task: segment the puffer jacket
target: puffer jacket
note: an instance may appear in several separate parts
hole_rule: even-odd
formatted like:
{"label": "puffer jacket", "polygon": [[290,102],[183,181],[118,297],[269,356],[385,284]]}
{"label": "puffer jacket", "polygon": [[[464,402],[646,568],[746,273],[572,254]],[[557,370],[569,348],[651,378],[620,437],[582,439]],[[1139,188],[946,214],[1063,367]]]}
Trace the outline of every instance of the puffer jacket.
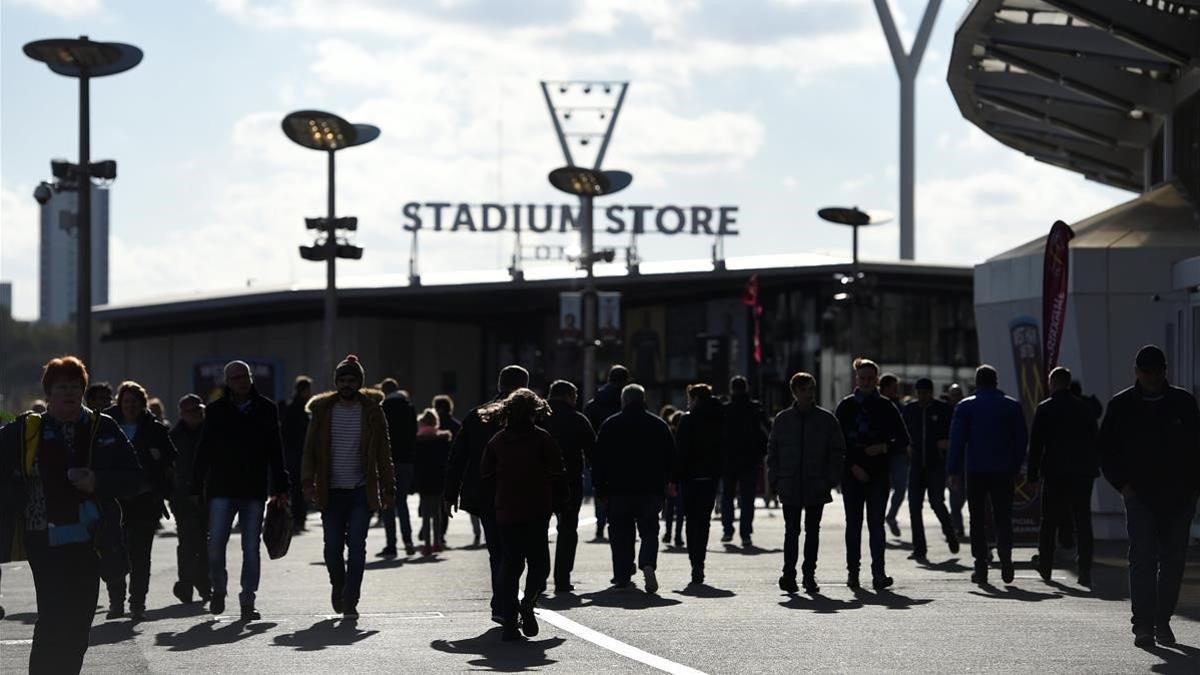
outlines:
{"label": "puffer jacket", "polygon": [[767,467],[768,479],[783,504],[807,506],[832,502],[830,492],[842,476],[846,450],[844,437],[839,421],[831,411],[815,406],[804,412],[794,404],[776,416],[768,441]]}
{"label": "puffer jacket", "polygon": [[[381,403],[383,393],[372,389],[359,389],[357,400],[362,407],[360,440],[368,506],[373,511],[380,511],[383,498],[395,498],[395,477],[387,426]],[[302,465],[302,479],[305,485],[313,483],[317,492],[316,505],[322,510],[328,502],[328,496],[332,454],[332,409],[338,402],[339,392],[327,392],[311,399],[307,406],[311,417],[305,443]]]}

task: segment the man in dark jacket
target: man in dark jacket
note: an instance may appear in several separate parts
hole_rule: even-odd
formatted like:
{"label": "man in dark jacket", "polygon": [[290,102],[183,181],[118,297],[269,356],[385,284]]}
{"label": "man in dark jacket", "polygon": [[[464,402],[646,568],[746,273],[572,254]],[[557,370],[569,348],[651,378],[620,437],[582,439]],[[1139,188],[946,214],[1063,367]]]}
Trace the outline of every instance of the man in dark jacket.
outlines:
{"label": "man in dark jacket", "polygon": [[658,517],[673,461],[674,440],[666,422],[646,410],[644,389],[639,385],[631,384],[622,389],[621,398],[623,406],[621,412],[608,418],[599,431],[593,467],[593,478],[599,500],[605,500],[610,522],[614,586],[621,588],[631,588],[631,577],[635,569],[634,556],[635,529],[642,542],[637,557],[637,566],[644,573],[644,591],[656,594],[658,587],[656,575]]}
{"label": "man in dark jacket", "polygon": [[945,459],[949,444],[949,434],[953,408],[947,403],[933,397],[933,381],[924,377],[915,381],[916,400],[903,408],[902,417],[910,437],[909,460],[908,496],[913,548],[912,559],[924,562],[928,553],[923,518],[923,507],[926,494],[939,523],[951,553],[959,552],[959,542],[945,501],[946,481]]}
{"label": "man in dark jacket", "polygon": [[[283,444],[286,464],[289,476],[294,478],[300,475],[302,456],[309,420],[309,416],[306,407],[312,396],[312,379],[304,374],[295,378],[293,395],[290,401],[280,403],[280,413]],[[298,532],[306,530],[307,505],[299,479],[291,481],[290,501],[293,518],[293,530]]]}
{"label": "man in dark jacket", "polygon": [[46,413],[25,413],[0,429],[0,532],[4,533],[0,561],[29,560],[36,597],[37,613],[28,665],[31,673],[79,673],[86,653],[98,595],[102,558],[97,549],[108,550],[120,539],[120,511],[115,499],[135,495],[141,484],[142,475],[134,449],[111,417],[82,406],[88,376],[85,365],[76,357],[68,356],[50,360],[43,368],[42,385],[48,401]]}
{"label": "man in dark jacket", "polygon": [[793,375],[789,383],[794,399],[793,405],[776,416],[768,441],[768,482],[781,501],[785,522],[784,563],[779,585],[781,590],[791,594],[799,591],[796,581],[796,564],[799,557],[799,536],[803,516],[805,539],[804,543],[803,584],[806,593],[816,593],[819,589],[815,577],[819,546],[819,531],[824,505],[832,501],[830,492],[842,476],[845,457],[845,440],[838,420],[831,412],[815,405],[816,380],[810,373],[801,372]]}
{"label": "man in dark jacket", "polygon": [[721,515],[723,530],[722,542],[731,542],[734,534],[734,498],[736,494],[741,512],[738,527],[743,547],[750,547],[752,543],[753,521],[758,480],[762,472],[762,463],[767,451],[767,421],[760,403],[751,399],[747,379],[741,376],[736,376],[730,380],[730,401],[725,405],[723,435],[725,450]]}
{"label": "man in dark jacket", "polygon": [[265,504],[269,494],[272,500],[287,500],[290,487],[289,477],[285,467],[277,406],[269,399],[259,394],[254,385],[249,365],[242,361],[231,361],[224,368],[224,395],[209,405],[198,451],[191,493],[204,496],[208,500],[210,535],[208,552],[210,573],[213,588],[210,609],[215,616],[224,613],[228,579],[226,564],[226,550],[235,514],[240,522],[243,559],[239,600],[243,620],[255,620],[261,617],[255,606],[260,574],[260,546]]}
{"label": "man in dark jacket", "polygon": [[566,502],[556,514],[557,522],[557,535],[553,575],[556,593],[568,592],[574,589],[570,580],[574,565],[578,540],[578,522],[582,501],[583,475],[584,469],[590,462],[595,447],[595,433],[587,417],[576,409],[578,390],[572,383],[565,380],[557,380],[551,384],[549,391],[549,403],[552,413],[543,424],[556,442],[562,453],[565,465],[568,493]]}
{"label": "man in dark jacket", "polygon": [[485,486],[481,478],[480,461],[488,442],[502,428],[499,417],[485,421],[479,411],[491,403],[504,399],[514,391],[528,386],[529,372],[521,366],[509,365],[501,370],[497,382],[498,394],[488,403],[471,410],[464,419],[459,433],[455,435],[446,472],[445,500],[451,513],[461,509],[479,517],[484,529],[488,551],[492,594],[490,602],[493,622],[504,624],[502,602],[497,593],[500,581],[501,549],[496,527],[494,490]]}
{"label": "man in dark jacket", "polygon": [[879,368],[873,361],[860,357],[854,363],[856,387],[854,393],[841,400],[835,411],[845,437],[847,452],[842,482],[843,500],[846,512],[847,586],[858,590],[861,552],[861,534],[865,509],[872,563],[873,587],[878,590],[892,586],[893,580],[886,575],[884,521],[889,485],[889,452],[904,452],[910,441],[899,411],[893,403],[879,394],[877,387]]}
{"label": "man in dark jacket", "polygon": [[[620,394],[624,386],[628,385],[630,377],[629,372],[623,365],[613,365],[608,372],[606,384],[600,388],[594,398],[585,405],[583,412],[588,419],[592,427],[597,433],[607,418],[620,412],[621,408]],[[607,523],[605,507],[601,500],[594,497],[594,509],[596,520],[596,529],[593,541],[604,541],[605,530]],[[595,481],[593,475],[593,491]]]}
{"label": "man in dark jacket", "polygon": [[975,372],[976,393],[961,402],[955,409],[951,425],[950,447],[947,466],[952,489],[960,489],[965,472],[971,546],[975,569],[971,577],[973,582],[982,585],[987,583],[989,552],[985,523],[986,507],[990,502],[1002,579],[1006,583],[1012,583],[1014,576],[1012,557],[1012,511],[1015,477],[1020,470],[1027,451],[1027,428],[1021,404],[998,389],[998,374],[990,365],[981,365]]}
{"label": "man in dark jacket", "polygon": [[1065,523],[1073,523],[1077,546],[1077,569],[1080,586],[1091,587],[1091,570],[1093,554],[1093,538],[1090,506],[1094,480],[1099,474],[1099,454],[1096,419],[1090,405],[1071,392],[1071,372],[1059,366],[1051,372],[1049,378],[1050,397],[1040,403],[1036,409],[1030,435],[1028,457],[1028,480],[1032,485],[1042,479],[1038,571],[1044,580],[1051,581],[1056,542]]}
{"label": "man in dark jacket", "polygon": [[396,498],[394,508],[382,514],[385,530],[385,547],[376,557],[391,558],[397,555],[396,519],[399,519],[401,538],[404,544],[406,555],[412,555],[416,551],[413,541],[407,496],[412,490],[414,475],[414,459],[413,454],[416,437],[416,409],[394,378],[385,378],[381,384],[384,397],[382,407],[387,422],[392,461],[394,466]]}
{"label": "man in dark jacket", "polygon": [[174,595],[183,603],[191,603],[194,590],[202,602],[208,602],[211,596],[211,583],[209,577],[207,551],[208,525],[207,511],[191,498],[190,491],[199,443],[203,430],[205,407],[201,398],[195,394],[186,394],[178,403],[178,421],[169,434],[177,450],[171,506],[177,529],[177,559],[178,579],[173,588]]}
{"label": "man in dark jacket", "polygon": [[1137,647],[1176,643],[1170,624],[1181,587],[1191,524],[1200,490],[1200,415],[1195,397],[1182,388],[1171,386],[1166,379],[1166,357],[1160,348],[1149,344],[1138,352],[1135,362],[1136,384],[1112,397],[1101,426],[1100,439],[1104,477],[1124,496],[1129,544],[1129,573],[1133,631]]}
{"label": "man in dark jacket", "polygon": [[691,584],[703,584],[711,517],[715,502],[718,483],[723,473],[723,439],[725,408],[713,395],[712,386],[705,384],[692,384],[686,389],[690,408],[682,417],[675,438],[676,450],[671,491],[676,492],[682,487],[689,559],[691,566]]}
{"label": "man in dark jacket", "polygon": [[[897,517],[907,492],[910,459],[907,452],[896,452],[888,454],[890,488],[891,492],[890,503],[885,518],[885,522],[893,536],[900,537],[900,531]],[[880,377],[878,388],[881,396],[891,401],[899,410],[903,408],[900,398],[900,380],[895,374],[885,373]]]}

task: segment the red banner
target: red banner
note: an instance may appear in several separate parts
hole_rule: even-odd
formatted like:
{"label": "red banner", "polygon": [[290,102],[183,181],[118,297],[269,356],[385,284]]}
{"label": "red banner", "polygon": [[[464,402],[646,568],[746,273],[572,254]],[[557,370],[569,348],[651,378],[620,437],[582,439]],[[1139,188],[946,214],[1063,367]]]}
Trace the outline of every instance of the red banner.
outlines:
{"label": "red banner", "polygon": [[754,320],[753,353],[753,357],[756,364],[762,364],[762,351],[760,327],[760,320],[763,310],[759,293],[759,282],[757,274],[751,276],[743,290],[741,301],[743,305],[752,308]]}
{"label": "red banner", "polygon": [[1066,318],[1069,269],[1069,256],[1068,249],[1069,241],[1074,237],[1074,233],[1068,225],[1061,220],[1054,223],[1048,237],[1044,256],[1043,287],[1042,299],[1043,303],[1042,327],[1043,331],[1043,376],[1047,375],[1058,363],[1059,351]]}

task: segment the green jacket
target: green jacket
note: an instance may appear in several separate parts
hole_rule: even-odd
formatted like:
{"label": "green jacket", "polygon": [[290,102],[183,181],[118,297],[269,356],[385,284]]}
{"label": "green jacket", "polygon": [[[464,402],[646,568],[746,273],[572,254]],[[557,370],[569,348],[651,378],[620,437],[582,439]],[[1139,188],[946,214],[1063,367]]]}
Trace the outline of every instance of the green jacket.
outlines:
{"label": "green jacket", "polygon": [[[383,497],[395,498],[395,476],[386,421],[381,404],[382,392],[364,388],[359,391],[358,401],[362,408],[361,441],[363,467],[369,508],[375,511],[381,510]],[[301,470],[303,485],[314,484],[317,494],[316,507],[323,509],[327,506],[331,464],[331,429],[332,409],[338,402],[338,392],[327,392],[311,398],[307,406],[310,417],[303,453]]]}

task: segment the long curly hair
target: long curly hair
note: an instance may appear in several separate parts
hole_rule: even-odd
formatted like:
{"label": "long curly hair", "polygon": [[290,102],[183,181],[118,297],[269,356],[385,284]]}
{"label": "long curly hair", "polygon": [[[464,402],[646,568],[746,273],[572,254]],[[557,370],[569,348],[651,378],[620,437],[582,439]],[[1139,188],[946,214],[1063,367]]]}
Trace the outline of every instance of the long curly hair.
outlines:
{"label": "long curly hair", "polygon": [[503,399],[485,406],[479,410],[479,415],[485,422],[498,421],[504,426],[532,424],[551,415],[551,406],[533,391],[527,388],[519,388]]}

